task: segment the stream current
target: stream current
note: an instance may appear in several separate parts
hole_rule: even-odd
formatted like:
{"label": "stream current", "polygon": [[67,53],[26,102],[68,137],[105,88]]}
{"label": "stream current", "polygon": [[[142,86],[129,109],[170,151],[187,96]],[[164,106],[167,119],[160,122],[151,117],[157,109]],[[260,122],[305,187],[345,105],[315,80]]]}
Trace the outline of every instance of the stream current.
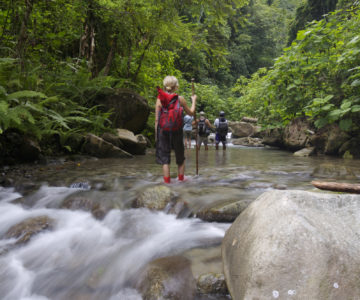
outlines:
{"label": "stream current", "polygon": [[[178,218],[174,215],[143,209],[133,209],[130,204],[143,189],[162,183],[161,167],[155,163],[154,150],[150,148],[146,155],[128,159],[104,159],[82,158],[44,166],[33,165],[21,170],[21,176],[13,182],[13,187],[0,187],[0,297],[4,300],[86,299],[95,300],[140,300],[141,296],[133,287],[141,271],[152,259],[181,254],[191,260],[194,277],[210,272],[222,273],[220,243],[230,223],[205,222],[195,217],[187,218]],[[186,150],[186,182],[176,181],[176,167],[172,156],[170,189],[187,202],[194,213],[210,205],[246,200],[250,203],[265,191],[275,189],[317,190],[311,185],[311,180],[323,180],[349,182],[360,182],[360,161],[326,157],[294,157],[292,153],[272,149],[231,146],[225,151],[221,150],[215,151],[211,145],[209,151],[199,150],[199,176],[195,176],[195,149]],[[53,227],[36,235],[23,245],[15,246],[16,239],[6,237],[7,231],[13,226],[25,220],[40,216],[46,216],[55,221]],[[66,198],[75,194],[82,197],[99,200],[112,208],[102,219],[97,219],[88,211],[63,209],[61,205]]]}

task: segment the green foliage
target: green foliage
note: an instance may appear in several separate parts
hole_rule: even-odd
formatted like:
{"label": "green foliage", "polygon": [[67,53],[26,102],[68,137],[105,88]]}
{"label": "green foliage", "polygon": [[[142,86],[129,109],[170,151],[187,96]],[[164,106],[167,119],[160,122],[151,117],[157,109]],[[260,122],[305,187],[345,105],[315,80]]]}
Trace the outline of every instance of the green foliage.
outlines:
{"label": "green foliage", "polygon": [[359,113],[360,109],[360,54],[360,14],[357,8],[349,11],[343,10],[330,14],[327,18],[317,22],[313,22],[304,30],[298,32],[297,38],[282,56],[278,58],[273,68],[265,72],[259,71],[252,76],[251,80],[240,79],[233,91],[242,95],[238,101],[239,110],[259,116],[264,123],[271,124],[285,124],[297,116],[307,116],[314,120],[316,126],[321,127],[330,123],[338,123],[343,130],[350,131],[358,130],[360,123]]}
{"label": "green foliage", "polygon": [[[29,78],[24,78],[19,71],[16,60],[8,59],[0,59],[0,134],[9,129],[15,129],[27,135],[33,136],[40,139],[44,136],[58,135],[63,143],[64,148],[67,139],[71,134],[76,133],[92,132],[98,134],[108,129],[110,123],[108,120],[110,113],[104,113],[100,111],[99,107],[95,106],[89,109],[79,104],[81,101],[76,102],[68,96],[69,90],[74,88],[71,84],[67,88],[59,89],[59,86],[66,87],[66,81],[61,81],[59,77],[57,83],[53,85],[51,77],[51,82],[47,82],[37,74],[37,80],[41,82],[41,86],[46,93],[34,90],[29,90],[21,89],[29,85]],[[76,90],[81,92],[70,94],[77,100],[81,100],[85,103],[92,97],[86,98],[80,87]],[[75,82],[79,75],[75,72],[71,81],[67,76],[68,82]],[[93,83],[90,91],[98,90],[102,87]],[[90,84],[88,81],[85,86],[89,89]]]}

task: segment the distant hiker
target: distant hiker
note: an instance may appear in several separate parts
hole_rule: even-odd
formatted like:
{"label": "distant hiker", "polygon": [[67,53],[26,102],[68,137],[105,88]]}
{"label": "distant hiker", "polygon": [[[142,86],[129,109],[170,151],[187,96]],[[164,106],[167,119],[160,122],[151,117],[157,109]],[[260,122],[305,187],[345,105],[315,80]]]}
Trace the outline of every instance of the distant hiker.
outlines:
{"label": "distant hiker", "polygon": [[184,143],[186,149],[188,144],[190,149],[191,147],[191,136],[193,127],[192,126],[193,117],[187,114],[184,117],[183,122],[184,120],[184,125],[183,129],[184,133]]}
{"label": "distant hiker", "polygon": [[198,120],[196,120],[196,123],[198,128],[197,145],[197,146],[199,150],[201,146],[203,142],[206,150],[208,150],[208,137],[213,127],[212,126],[208,119],[205,116],[205,114],[202,110],[200,113],[200,116]]}
{"label": "distant hiker", "polygon": [[178,96],[175,92],[179,87],[178,80],[173,76],[166,76],[163,81],[165,92],[159,87],[157,87],[158,93],[155,110],[155,126],[156,148],[156,159],[157,163],[162,165],[163,173],[163,178],[165,183],[170,183],[170,157],[171,149],[175,150],[176,163],[178,166],[178,178],[181,182],[184,180],[185,162],[183,137],[183,108],[188,115],[192,116],[195,112],[196,100],[196,95],[192,95],[192,104],[190,109],[182,96]]}
{"label": "distant hiker", "polygon": [[225,117],[225,113],[222,111],[220,111],[219,116],[220,117],[216,119],[214,123],[214,125],[216,129],[216,134],[215,138],[216,150],[218,150],[219,144],[221,142],[222,142],[223,148],[223,150],[226,150],[226,138],[228,131],[228,122]]}

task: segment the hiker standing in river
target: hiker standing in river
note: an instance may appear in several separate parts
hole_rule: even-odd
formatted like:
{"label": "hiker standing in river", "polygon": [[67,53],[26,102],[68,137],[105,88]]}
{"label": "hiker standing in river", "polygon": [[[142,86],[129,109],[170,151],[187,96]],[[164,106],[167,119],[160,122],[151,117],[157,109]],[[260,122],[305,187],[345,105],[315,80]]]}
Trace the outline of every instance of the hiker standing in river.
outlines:
{"label": "hiker standing in river", "polygon": [[175,153],[176,163],[178,167],[178,181],[184,181],[185,162],[183,132],[183,109],[190,116],[194,115],[196,104],[196,95],[191,96],[192,102],[191,108],[189,108],[185,99],[174,92],[178,90],[179,86],[177,78],[173,76],[166,76],[163,81],[164,90],[163,90],[157,86],[158,94],[155,109],[155,126],[156,148],[156,162],[162,165],[163,173],[163,178],[165,183],[170,183],[170,158],[171,150],[173,149]]}
{"label": "hiker standing in river", "polygon": [[201,110],[199,119],[195,121],[195,125],[196,124],[198,128],[197,145],[199,151],[202,144],[203,142],[206,152],[208,149],[208,137],[213,129],[213,127],[210,122],[205,116],[205,112],[202,111]]}
{"label": "hiker standing in river", "polygon": [[218,150],[219,146],[220,141],[221,142],[223,146],[223,150],[226,150],[226,139],[228,131],[228,121],[226,120],[224,111],[220,111],[219,116],[220,117],[216,119],[214,123],[214,125],[216,129],[216,133],[215,140],[216,150]]}
{"label": "hiker standing in river", "polygon": [[184,117],[183,122],[184,120],[184,125],[183,129],[184,133],[184,142],[185,148],[191,148],[191,142],[192,128],[193,130],[192,123],[194,118],[191,116],[187,114]]}

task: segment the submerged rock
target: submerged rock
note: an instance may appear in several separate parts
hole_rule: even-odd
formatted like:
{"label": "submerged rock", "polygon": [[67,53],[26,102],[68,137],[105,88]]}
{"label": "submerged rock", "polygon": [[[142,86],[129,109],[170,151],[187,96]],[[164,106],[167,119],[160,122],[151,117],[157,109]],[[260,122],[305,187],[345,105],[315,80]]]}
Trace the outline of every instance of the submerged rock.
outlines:
{"label": "submerged rock", "polygon": [[223,274],[215,273],[208,273],[206,274],[200,275],[197,280],[197,290],[198,294],[203,295],[221,295],[225,296],[229,294],[226,284],[225,278]]}
{"label": "submerged rock", "polygon": [[60,207],[60,208],[64,208],[72,210],[79,210],[90,211],[95,218],[98,219],[103,219],[106,214],[110,209],[101,204],[101,202],[90,199],[85,197],[79,196],[74,196],[72,195],[64,200]]}
{"label": "submerged rock", "polygon": [[264,147],[264,144],[262,143],[262,139],[258,138],[246,137],[242,137],[244,138],[233,139],[232,142],[235,145],[240,145],[250,147]]}
{"label": "submerged rock", "polygon": [[210,207],[202,209],[197,213],[197,217],[205,221],[212,222],[233,222],[242,211],[249,205],[250,201],[241,200],[233,203],[227,204],[220,203]]}
{"label": "submerged rock", "polygon": [[263,194],[252,203],[236,220],[228,230],[222,244],[222,253],[226,282],[233,299],[358,299],[360,292],[360,277],[355,275],[360,273],[360,195],[343,195],[323,193],[315,193],[303,191],[270,191]]}
{"label": "submerged rock", "polygon": [[294,155],[294,156],[301,157],[307,157],[313,155],[315,151],[315,148],[313,147],[307,147],[309,148],[304,148],[300,150],[295,152]]}
{"label": "submerged rock", "polygon": [[171,189],[163,185],[149,187],[142,191],[133,202],[132,207],[137,208],[143,207],[155,210],[164,210],[167,206],[172,200],[173,196]]}
{"label": "submerged rock", "polygon": [[194,299],[195,291],[195,281],[191,269],[190,262],[187,258],[180,256],[174,256],[170,257],[166,257],[157,259],[148,264],[140,276],[140,278],[136,287],[141,293],[144,300],[157,300],[161,299],[166,300],[189,300]]}
{"label": "submerged rock", "polygon": [[51,229],[53,225],[53,220],[46,216],[38,216],[40,217],[31,218],[11,227],[6,233],[5,236],[7,238],[16,238],[17,240],[15,243],[16,245],[28,243],[32,237],[37,234],[45,230]]}

